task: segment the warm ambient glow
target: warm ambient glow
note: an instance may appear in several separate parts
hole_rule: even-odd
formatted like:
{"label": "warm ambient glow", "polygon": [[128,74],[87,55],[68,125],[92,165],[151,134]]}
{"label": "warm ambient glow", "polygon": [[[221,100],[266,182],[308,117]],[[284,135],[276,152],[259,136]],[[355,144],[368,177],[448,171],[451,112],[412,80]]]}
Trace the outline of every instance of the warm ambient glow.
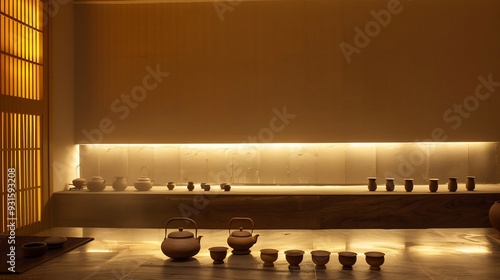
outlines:
{"label": "warm ambient glow", "polygon": [[42,82],[43,78],[42,69],[42,54],[43,50],[42,45],[43,40],[42,25],[42,2],[37,0],[21,1],[2,1],[0,8],[1,43],[0,48],[0,74],[1,78],[0,89],[0,94],[36,100],[42,99]]}
{"label": "warm ambient glow", "polygon": [[[17,204],[17,225],[22,226],[32,224],[41,220],[42,203],[41,200],[41,180],[42,176],[41,169],[41,121],[40,116],[24,114],[4,113],[3,111],[0,115],[0,120],[1,128],[0,133],[2,139],[1,143],[2,159],[2,166],[15,168]],[[3,188],[0,194],[3,203],[7,201],[7,194]],[[3,222],[7,220],[7,213],[4,212]],[[5,231],[4,227],[1,231]],[[10,134],[10,137],[5,136]],[[6,178],[6,176],[1,177]]]}
{"label": "warm ambient glow", "polygon": [[[0,115],[1,171],[2,178],[6,178],[5,171],[9,168],[15,176],[16,228],[21,228],[41,223],[42,214],[42,127],[42,120],[43,104],[43,60],[42,56],[43,28],[43,2],[39,0],[1,0],[0,6],[0,94],[2,98],[9,98],[5,103],[2,99],[2,111]],[[7,215],[6,211],[0,211],[2,219],[0,231],[5,232],[6,228]],[[0,192],[1,205],[7,205],[7,197],[6,188],[2,188]]]}
{"label": "warm ambient glow", "polygon": [[465,253],[470,254],[488,254],[492,252],[488,247],[484,246],[462,246],[452,247],[454,246],[447,247],[440,244],[435,246],[423,245],[411,246],[409,249],[416,252],[429,255],[444,255],[451,254],[455,252]]}
{"label": "warm ambient glow", "polygon": [[354,147],[388,147],[386,146],[395,147],[405,144],[432,145],[447,146],[452,147],[455,145],[468,145],[472,144],[477,145],[493,143],[491,142],[382,142],[378,142],[376,143],[231,143],[223,144],[225,143],[207,144],[176,144],[178,143],[170,144],[82,144],[78,146],[83,146],[107,148],[132,147],[148,147],[152,148],[157,147],[174,146],[178,147],[185,146],[190,148],[207,149],[236,148],[256,147],[269,148],[288,148],[293,149],[308,148],[321,147],[333,145],[348,145]]}

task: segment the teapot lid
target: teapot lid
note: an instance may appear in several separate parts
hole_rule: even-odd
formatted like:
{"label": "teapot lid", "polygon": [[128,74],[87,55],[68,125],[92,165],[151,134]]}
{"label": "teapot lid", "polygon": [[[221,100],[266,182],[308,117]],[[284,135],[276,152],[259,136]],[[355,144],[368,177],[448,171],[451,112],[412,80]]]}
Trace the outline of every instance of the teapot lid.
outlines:
{"label": "teapot lid", "polygon": [[140,176],[138,179],[138,181],[151,181],[150,178],[149,178],[146,176]]}
{"label": "teapot lid", "polygon": [[247,231],[244,231],[242,227],[241,228],[240,226],[239,231],[233,231],[231,234],[231,236],[238,237],[247,237],[251,236],[251,233]]}
{"label": "teapot lid", "polygon": [[93,176],[92,180],[101,180],[104,179],[100,176]]}
{"label": "teapot lid", "polygon": [[168,234],[168,238],[174,238],[178,239],[185,238],[193,238],[194,236],[195,235],[191,232],[187,231],[183,231],[183,227],[180,227],[178,231],[176,232],[172,232]]}

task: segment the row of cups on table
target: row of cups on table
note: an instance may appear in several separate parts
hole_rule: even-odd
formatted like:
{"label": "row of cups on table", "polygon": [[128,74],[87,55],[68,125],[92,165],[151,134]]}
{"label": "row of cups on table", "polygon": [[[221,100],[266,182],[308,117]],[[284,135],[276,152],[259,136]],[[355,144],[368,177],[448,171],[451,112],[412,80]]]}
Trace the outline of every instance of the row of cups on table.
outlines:
{"label": "row of cups on table", "polygon": [[[305,253],[303,250],[295,250],[288,250],[284,251],[285,257],[289,265],[288,267],[290,271],[300,270],[300,265],[303,260],[303,257]],[[326,269],[326,265],[330,259],[331,252],[324,250],[315,250],[310,252],[312,260],[316,269]],[[364,253],[366,262],[370,266],[370,270],[380,270],[380,266],[385,262],[385,253],[374,251]],[[348,251],[338,252],[338,260],[344,270],[352,270],[354,265],[357,261],[357,253]],[[263,262],[263,267],[273,267],[275,262],[278,258],[279,250],[273,249],[260,249],[260,257]],[[227,253],[227,247],[211,247],[209,249],[211,258],[213,259],[213,264],[223,264]]]}
{"label": "row of cups on table", "polygon": [[[458,188],[458,177],[449,177],[447,185],[449,192],[456,192]],[[473,191],[475,188],[475,176],[466,176],[466,182],[465,186],[468,191]],[[437,192],[439,185],[439,178],[429,178],[429,188],[430,192]],[[376,191],[377,189],[376,177],[368,177],[368,191]],[[404,187],[406,192],[412,192],[414,187],[413,180],[414,179],[408,178],[404,180]],[[394,178],[386,178],[386,191],[394,191],[395,187]]]}

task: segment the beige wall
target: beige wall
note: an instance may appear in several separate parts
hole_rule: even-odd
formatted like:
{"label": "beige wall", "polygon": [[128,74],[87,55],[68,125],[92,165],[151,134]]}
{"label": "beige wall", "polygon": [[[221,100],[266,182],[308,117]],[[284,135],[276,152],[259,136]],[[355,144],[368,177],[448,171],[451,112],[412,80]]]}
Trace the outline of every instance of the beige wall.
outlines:
{"label": "beige wall", "polygon": [[[165,143],[316,142],[399,142],[429,139],[452,141],[500,141],[500,131],[497,127],[500,87],[479,88],[480,99],[474,95],[477,87],[481,85],[478,76],[500,82],[500,2],[463,0],[419,1],[312,1],[244,1],[221,14],[216,11],[212,2],[133,4],[99,4],[95,1],[77,1],[75,5],[75,95],[76,99],[75,136],[77,143]],[[362,45],[355,27],[363,29],[368,26],[373,33],[369,42]],[[360,51],[349,56],[350,64],[339,47],[343,42]],[[391,13],[391,19],[382,26],[376,22],[374,14]],[[169,74],[152,79],[148,67]],[[137,93],[138,100],[127,103],[120,96]],[[292,116],[283,123],[277,116],[285,109]],[[465,101],[465,108],[461,115],[454,106],[463,106]]]}
{"label": "beige wall", "polygon": [[[477,183],[498,183],[497,175],[498,171],[497,156],[498,143],[494,142],[484,143],[447,143],[433,144],[429,143],[361,144],[344,143],[310,144],[199,145],[170,144],[156,145],[81,145],[80,161],[86,171],[86,179],[90,179],[95,175],[101,175],[110,186],[115,176],[127,176],[130,187],[139,176],[147,176],[154,180],[155,185],[166,185],[169,181],[185,184],[189,181],[216,184],[224,182],[235,184],[331,184],[337,185],[352,184],[366,184],[368,177],[377,177],[378,184],[385,185],[385,178],[395,178],[396,183],[401,186],[404,178],[413,178],[416,184],[428,185],[428,178],[440,178],[440,184],[446,184],[448,177],[458,177],[462,188],[468,175],[476,176]],[[150,170],[148,175],[146,168],[141,168],[146,165]]]}
{"label": "beige wall", "polygon": [[70,131],[74,131],[74,71],[73,4],[67,0],[52,1],[51,10],[45,10],[51,21],[50,38],[50,60],[49,64],[50,70],[49,84],[51,92],[51,105],[50,109],[51,117],[51,123],[50,127],[51,131],[50,142],[51,164],[51,185],[54,191],[60,191],[66,189],[68,184],[75,178],[76,166],[78,163],[78,147],[74,145],[75,141],[74,136]]}

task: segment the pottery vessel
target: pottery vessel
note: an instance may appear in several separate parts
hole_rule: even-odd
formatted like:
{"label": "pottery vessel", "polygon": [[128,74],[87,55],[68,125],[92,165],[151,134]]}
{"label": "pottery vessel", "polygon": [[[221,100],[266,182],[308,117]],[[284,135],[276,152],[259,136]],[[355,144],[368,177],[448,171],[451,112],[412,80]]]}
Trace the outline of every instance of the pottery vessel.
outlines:
{"label": "pottery vessel", "polygon": [[342,269],[345,270],[352,270],[352,266],[356,263],[357,259],[357,253],[353,252],[343,251],[345,252],[339,252],[338,255],[339,255],[338,258],[339,261],[342,265]]}
{"label": "pottery vessel", "polygon": [[82,178],[77,178],[73,180],[72,181],[72,185],[75,187],[72,189],[79,189],[77,190],[83,189],[83,188],[86,184],[86,179]]}
{"label": "pottery vessel", "polygon": [[206,191],[210,191],[211,186],[209,184],[205,184],[203,188],[205,192]]}
{"label": "pottery vessel", "polygon": [[145,176],[140,176],[134,183],[134,187],[139,191],[147,191],[151,189],[153,185],[153,181],[149,178]]}
{"label": "pottery vessel", "polygon": [[368,177],[368,190],[371,191],[375,191],[377,188],[376,177]]}
{"label": "pottery vessel", "polygon": [[112,186],[115,191],[122,191],[126,189],[128,185],[126,177],[114,177],[113,181]]}
{"label": "pottery vessel", "polygon": [[294,270],[300,270],[300,263],[302,262],[303,258],[304,251],[300,250],[288,250],[284,252],[286,257],[286,259],[289,264],[288,268],[293,271]]}
{"label": "pottery vessel", "polygon": [[86,184],[87,183],[85,178],[83,178],[83,166],[79,165],[78,164],[76,168],[77,178],[78,176],[78,167],[82,168],[81,169],[80,173],[80,177],[72,180],[72,185],[75,187],[71,189],[74,189],[79,190],[83,189],[83,188]]}
{"label": "pottery vessel", "polygon": [[67,238],[65,237],[51,236],[53,237],[49,237],[43,241],[48,245],[48,249],[55,249],[63,247],[65,243],[67,240]]}
{"label": "pottery vessel", "polygon": [[457,177],[449,177],[448,186],[448,190],[451,192],[456,192],[458,188]]}
{"label": "pottery vessel", "polygon": [[106,186],[105,184],[106,180],[105,180],[100,176],[94,176],[91,180],[87,182],[87,189],[90,191],[100,191],[104,190]]}
{"label": "pottery vessel", "polygon": [[220,188],[223,190],[226,184],[227,183],[220,183]]}
{"label": "pottery vessel", "polygon": [[436,192],[438,189],[439,182],[438,184],[439,179],[435,178],[430,178],[429,181],[429,188],[430,192]]}
{"label": "pottery vessel", "polygon": [[326,264],[329,262],[330,258],[330,252],[325,250],[313,250],[315,251],[311,251],[311,255],[313,263],[315,264],[315,268],[318,269],[326,269]]}
{"label": "pottery vessel", "polygon": [[260,252],[260,257],[263,262],[264,262],[263,266],[266,267],[272,267],[274,266],[274,262],[278,259],[278,253],[279,251],[275,249],[261,249]]}
{"label": "pottery vessel", "polygon": [[189,181],[187,187],[188,191],[193,191],[195,187],[193,182],[191,181]]}
{"label": "pottery vessel", "polygon": [[[229,236],[227,240],[228,245],[233,249],[232,253],[236,255],[241,255],[250,254],[250,249],[257,241],[259,234],[252,236],[254,227],[254,223],[251,218],[243,217],[235,217],[230,220],[229,225]],[[238,220],[242,221],[246,220],[251,223],[251,232],[247,231],[244,231],[242,227],[239,227],[239,230],[231,232],[231,225],[233,222]]]}
{"label": "pottery vessel", "polygon": [[395,187],[394,178],[386,178],[386,191],[394,191]]}
{"label": "pottery vessel", "polygon": [[213,247],[209,248],[211,258],[213,259],[213,264],[223,264],[224,262],[225,256],[226,258],[228,248],[226,247],[218,246],[220,247]]}
{"label": "pottery vessel", "polygon": [[410,192],[412,191],[414,186],[413,183],[413,179],[406,179],[403,181],[405,181],[404,183],[404,187],[406,191],[406,192]]}
{"label": "pottery vessel", "polygon": [[44,255],[46,252],[48,247],[46,243],[44,242],[30,242],[22,245],[22,249],[24,256],[29,258],[34,257],[38,257]]}
{"label": "pottery vessel", "polygon": [[175,186],[174,182],[168,182],[167,185],[168,190],[172,190],[176,187]]}
{"label": "pottery vessel", "polygon": [[492,226],[500,232],[500,200],[498,200],[490,207],[489,214],[489,220]]}
{"label": "pottery vessel", "polygon": [[[168,220],[165,227],[165,236],[163,241],[161,245],[161,249],[164,254],[169,257],[175,260],[185,260],[190,258],[197,254],[200,250],[200,243],[202,236],[197,236],[197,225],[195,221],[189,218],[179,217],[175,217]],[[195,234],[188,231],[184,231],[181,226],[176,232],[172,232],[167,235],[168,225],[170,222],[175,220],[184,220],[193,223],[195,226]]]}
{"label": "pottery vessel", "polygon": [[365,252],[366,260],[366,261],[370,266],[370,270],[380,270],[380,266],[384,263],[385,259],[385,254],[381,252]]}
{"label": "pottery vessel", "polygon": [[139,191],[147,191],[151,189],[153,185],[153,181],[149,178],[149,174],[150,172],[149,167],[145,166],[143,166],[140,171],[139,173],[142,173],[142,171],[145,167],[147,170],[147,176],[140,176],[134,183],[134,187]]}
{"label": "pottery vessel", "polygon": [[466,189],[469,191],[473,191],[475,188],[475,176],[467,176],[466,185]]}
{"label": "pottery vessel", "polygon": [[231,189],[231,185],[225,184],[224,187],[224,191],[230,191]]}
{"label": "pottery vessel", "polygon": [[200,183],[201,190],[202,188],[204,190],[206,183],[202,182],[203,183]]}

